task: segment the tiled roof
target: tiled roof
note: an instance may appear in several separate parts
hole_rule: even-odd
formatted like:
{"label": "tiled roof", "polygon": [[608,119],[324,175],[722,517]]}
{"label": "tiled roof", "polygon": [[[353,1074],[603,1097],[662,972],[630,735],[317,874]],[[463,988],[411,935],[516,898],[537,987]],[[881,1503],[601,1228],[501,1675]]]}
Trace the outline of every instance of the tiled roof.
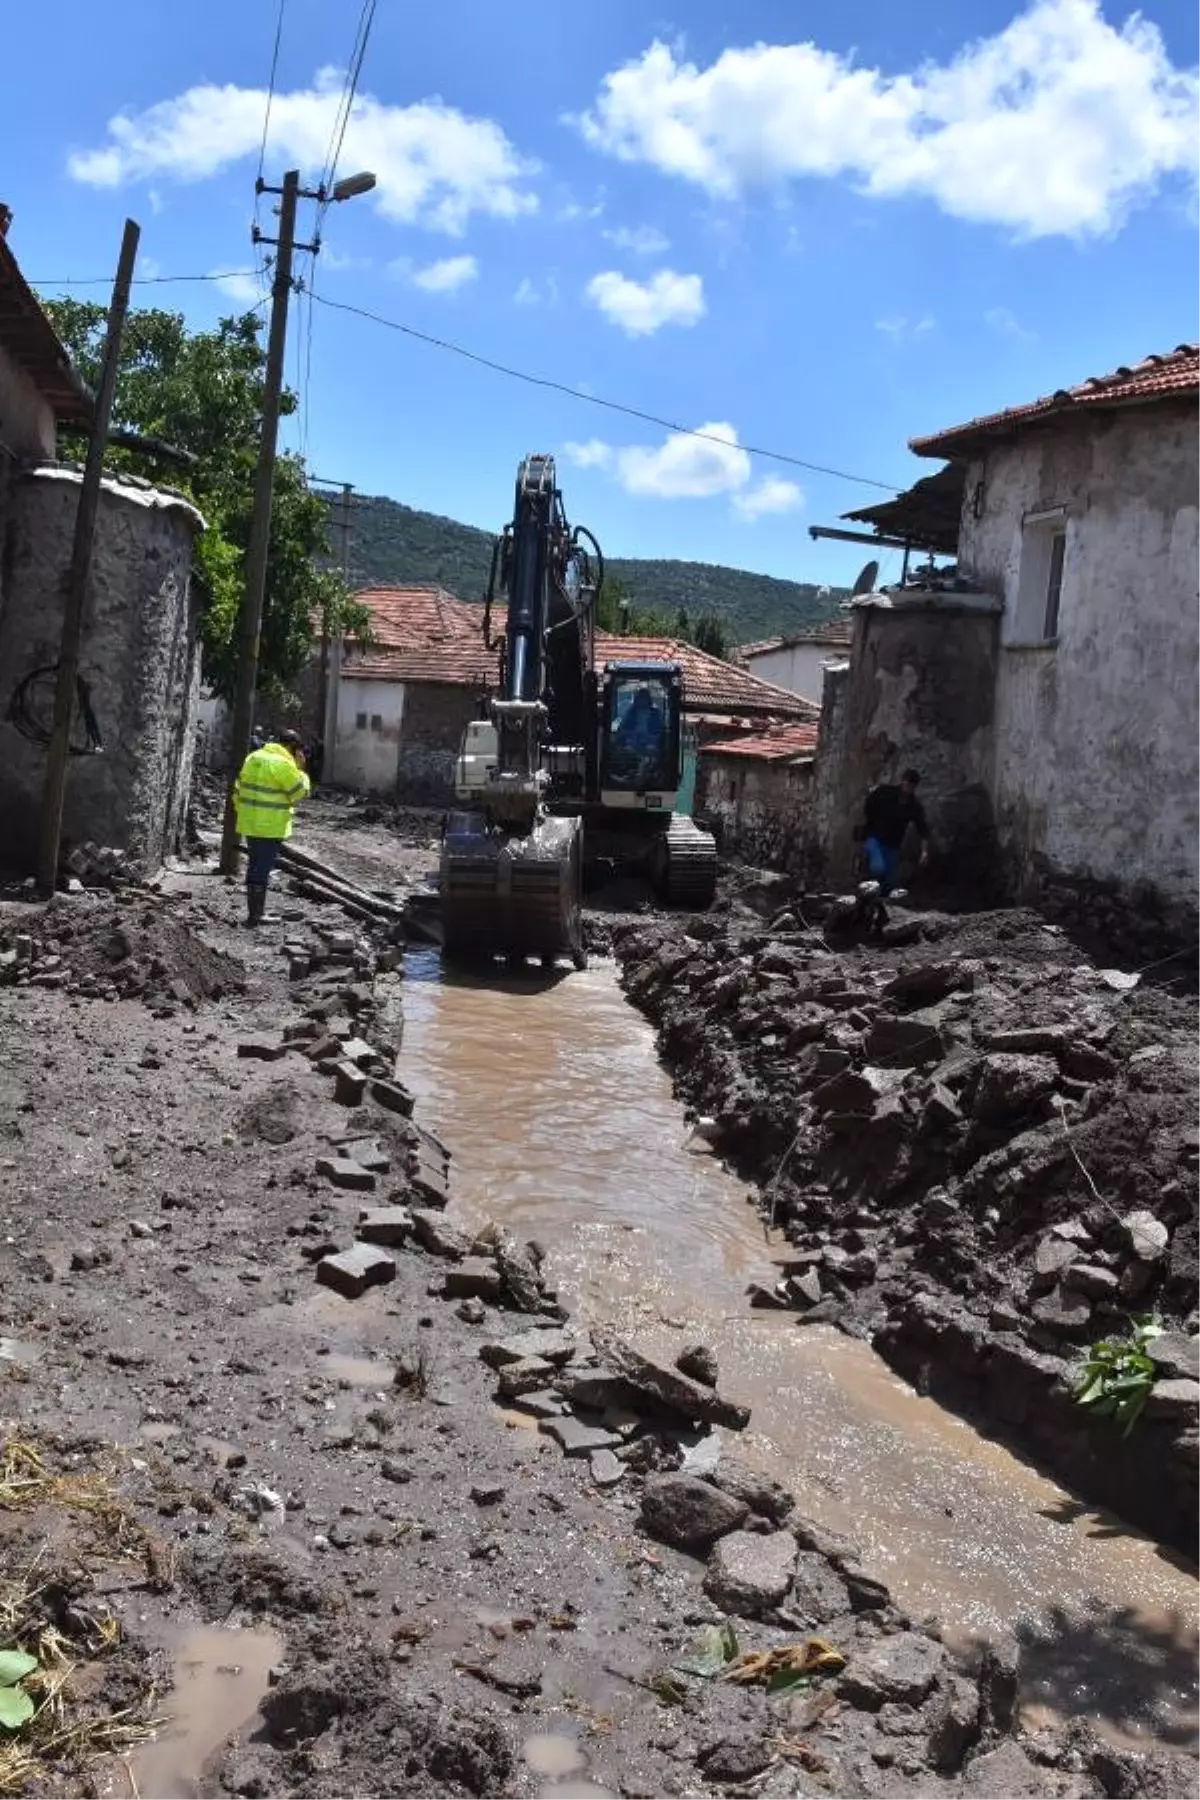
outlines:
{"label": "tiled roof", "polygon": [[742,669],[676,639],[614,636],[597,632],[595,657],[598,668],[608,661],[677,663],[682,670],[685,708],[691,712],[726,712],[816,720],[820,710],[813,702],[752,675]]}
{"label": "tiled roof", "polygon": [[797,723],[786,725],[769,726],[762,732],[711,742],[700,747],[700,755],[738,756],[770,761],[784,760],[813,755],[817,746],[818,726],[814,723]]}
{"label": "tiled roof", "polygon": [[1022,406],[977,418],[937,434],[910,440],[910,449],[922,456],[960,456],[969,453],[976,440],[1007,435],[1049,417],[1070,414],[1085,410],[1194,397],[1200,392],[1200,345],[1184,343],[1171,352],[1149,356],[1132,367],[1122,367],[1104,376],[1090,378],[1077,385]]}
{"label": "tiled roof", "polygon": [[[23,369],[52,408],[56,418],[69,423],[90,424],[93,408],[90,392],[74,368],[49,319],[22,274],[4,233],[0,230],[0,344],[16,364]],[[8,210],[0,206],[0,215]]]}
{"label": "tiled roof", "polygon": [[783,635],[738,646],[730,654],[738,664],[744,665],[751,658],[798,646],[848,648],[852,645],[853,624],[847,619],[832,619],[821,624]]}
{"label": "tiled roof", "polygon": [[[413,587],[361,590],[355,598],[370,611],[375,644],[363,653],[349,652],[341,672],[345,678],[407,681],[483,687],[497,684],[498,655],[483,644],[483,608],[460,601],[440,587]],[[597,632],[595,654],[598,667],[607,661],[677,663],[682,670],[685,706],[690,712],[714,712],[815,720],[819,710],[813,703],[676,639],[615,636]]]}

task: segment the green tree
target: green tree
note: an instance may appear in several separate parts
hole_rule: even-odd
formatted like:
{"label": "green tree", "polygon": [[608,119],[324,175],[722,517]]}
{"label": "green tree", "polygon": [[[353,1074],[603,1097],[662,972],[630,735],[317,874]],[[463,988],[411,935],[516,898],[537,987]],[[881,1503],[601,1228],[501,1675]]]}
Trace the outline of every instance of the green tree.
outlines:
{"label": "green tree", "polygon": [[[207,521],[197,547],[197,566],[209,594],[202,625],[205,677],[219,694],[231,696],[237,657],[237,622],[249,536],[265,372],[260,318],[254,313],[222,319],[214,331],[190,332],[182,315],[158,309],[132,310],[127,320],[114,408],[114,423],[191,452],[197,462],[181,477],[173,467],[169,479],[193,498]],[[304,667],[324,623],[331,633],[365,636],[370,622],[337,575],[317,565],[329,554],[327,506],[308,486],[302,459],[284,453],[276,466],[260,654],[259,689],[276,695],[285,692]],[[96,385],[105,327],[105,308],[92,302],[56,298],[43,303],[83,378]],[[113,449],[110,464],[145,474],[160,473],[141,453]],[[286,415],[296,411],[296,396],[285,390],[281,410]]]}
{"label": "green tree", "polygon": [[716,657],[723,659],[727,658],[730,647],[729,635],[725,623],[715,615],[705,614],[697,622],[692,633],[692,640],[696,647]]}

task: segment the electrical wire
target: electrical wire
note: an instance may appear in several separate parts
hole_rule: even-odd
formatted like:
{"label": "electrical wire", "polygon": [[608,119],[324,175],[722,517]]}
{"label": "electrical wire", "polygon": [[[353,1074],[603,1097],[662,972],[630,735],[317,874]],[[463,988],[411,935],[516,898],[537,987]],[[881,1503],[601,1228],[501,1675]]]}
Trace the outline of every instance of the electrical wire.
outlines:
{"label": "electrical wire", "polygon": [[[255,269],[237,269],[197,274],[138,276],[132,277],[132,285],[157,285],[183,283],[214,282],[236,277],[254,277],[259,271]],[[112,284],[112,275],[89,278],[30,278],[29,285],[36,288],[98,286]]]}
{"label": "electrical wire", "polygon": [[261,197],[260,186],[262,182],[269,128],[278,67],[286,0],[279,0],[259,156],[255,189],[253,241],[256,255],[256,278],[259,284],[260,302],[269,296],[268,270],[269,262],[261,247]]}
{"label": "electrical wire", "polygon": [[[499,362],[451,341],[439,338],[364,308],[313,294],[313,299],[321,306],[363,318],[438,349],[454,354],[491,371],[664,429],[674,434],[717,444],[726,449],[731,447],[728,439],[685,426],[646,411],[584,391],[551,378],[534,375]],[[893,494],[904,491],[900,486],[812,462],[790,454],[751,444],[737,444],[738,448],[750,455]]]}

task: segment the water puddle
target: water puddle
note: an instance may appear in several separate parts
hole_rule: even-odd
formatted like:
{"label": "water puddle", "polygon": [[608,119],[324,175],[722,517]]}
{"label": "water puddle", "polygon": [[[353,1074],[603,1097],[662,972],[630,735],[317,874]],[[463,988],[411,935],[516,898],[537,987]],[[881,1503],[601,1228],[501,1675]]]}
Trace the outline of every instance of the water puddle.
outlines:
{"label": "water puddle", "polygon": [[267,1629],[239,1630],[216,1626],[197,1626],[185,1632],[174,1652],[174,1686],[163,1702],[172,1719],[161,1734],[131,1758],[137,1793],[147,1796],[170,1796],[186,1800],[198,1794],[205,1765],[255,1714],[268,1685],[268,1671],[283,1658],[283,1643],[279,1635]]}
{"label": "water puddle", "polygon": [[533,1735],[526,1739],[522,1748],[523,1759],[529,1768],[536,1774],[551,1778],[563,1778],[577,1774],[587,1767],[587,1759],[573,1738],[562,1734],[546,1732]]}
{"label": "water puddle", "polygon": [[704,1340],[717,1352],[723,1389],[754,1406],[753,1427],[738,1448],[796,1491],[802,1510],[857,1539],[867,1560],[915,1616],[938,1615],[949,1636],[965,1640],[1022,1624],[1036,1637],[1025,1660],[1025,1694],[1031,1714],[1087,1716],[1121,1741],[1188,1743],[1194,1731],[1196,1581],[1163,1552],[1119,1521],[1087,1510],[1046,1477],[894,1377],[870,1348],[826,1327],[800,1327],[792,1316],[748,1309],[745,1283],[772,1279],[782,1240],[770,1244],[745,1189],[712,1157],[697,1155],[646,1023],[624,1000],[610,965],[557,979],[532,973],[479,981],[442,976],[436,952],[409,956],[402,1077],[419,1098],[419,1115],[454,1151],[453,1205],[470,1226],[494,1217],[546,1246],[563,1298],[584,1318],[608,1318],[626,1327],[648,1351],[673,1358],[686,1341]]}

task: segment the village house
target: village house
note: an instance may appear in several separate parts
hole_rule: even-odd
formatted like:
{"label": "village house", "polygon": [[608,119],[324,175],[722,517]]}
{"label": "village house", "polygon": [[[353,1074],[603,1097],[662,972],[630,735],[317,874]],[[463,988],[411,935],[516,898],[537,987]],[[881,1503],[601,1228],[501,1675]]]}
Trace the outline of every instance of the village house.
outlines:
{"label": "village house", "polygon": [[[355,596],[371,615],[371,641],[368,647],[337,646],[331,659],[326,710],[324,778],[337,787],[385,793],[410,804],[445,805],[453,799],[454,767],[467,723],[478,716],[497,680],[497,653],[483,642],[481,607],[460,601],[438,586],[366,589]],[[678,640],[596,634],[596,660],[676,662],[682,670],[687,754],[681,804],[690,808],[697,750],[702,740],[767,720],[816,721],[816,705]]]}
{"label": "village house", "polygon": [[852,642],[852,626],[849,618],[838,618],[792,633],[739,646],[731,654],[731,660],[761,679],[819,703],[822,691],[825,663],[847,656]]}
{"label": "village house", "polygon": [[[190,784],[200,654],[190,568],[201,517],[185,499],[142,482],[106,477],[102,484],[80,663],[80,703],[73,729],[63,828],[63,850],[88,841],[126,851],[153,867],[177,844],[183,828]],[[90,396],[18,265],[6,237],[11,215],[0,206],[0,851],[5,865],[21,873],[31,867],[36,846],[65,593],[81,477],[79,468],[56,460],[59,427],[89,431],[94,409]]]}

